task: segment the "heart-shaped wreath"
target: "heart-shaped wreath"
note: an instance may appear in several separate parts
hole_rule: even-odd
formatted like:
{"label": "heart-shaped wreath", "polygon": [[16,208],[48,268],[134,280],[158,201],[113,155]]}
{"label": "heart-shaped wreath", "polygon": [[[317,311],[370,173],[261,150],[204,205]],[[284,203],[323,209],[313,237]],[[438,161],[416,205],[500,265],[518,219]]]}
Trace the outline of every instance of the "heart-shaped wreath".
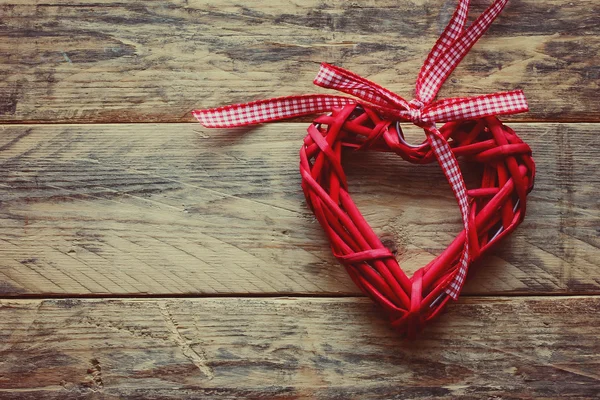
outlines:
{"label": "heart-shaped wreath", "polygon": [[[334,255],[343,264],[358,287],[386,310],[392,322],[400,331],[414,337],[426,321],[436,316],[450,298],[457,299],[464,283],[469,265],[503,237],[509,234],[524,219],[527,195],[533,188],[535,169],[530,147],[517,136],[514,131],[500,122],[495,115],[520,113],[529,110],[521,90],[471,97],[434,100],[444,82],[505,6],[508,0],[496,0],[474,23],[465,28],[470,0],[459,0],[458,6],[446,28],[428,56],[417,79],[415,100],[408,101],[386,89],[349,71],[324,63],[314,81],[319,86],[333,89],[355,96],[311,95],[283,97],[193,112],[203,126],[221,128],[241,126],[324,112],[331,112],[320,116],[310,125],[300,153],[300,166],[303,190],[308,204],[329,238]],[[342,148],[395,152],[411,163],[430,163],[437,159],[458,201],[464,228],[444,252],[409,278],[400,267],[392,252],[384,246],[368,224],[350,197],[342,162]],[[481,187],[467,190],[457,161],[457,156],[481,164],[483,170]],[[415,147],[405,141],[399,121],[408,121],[424,129],[427,140]],[[440,128],[436,128],[436,122],[447,122]]]}

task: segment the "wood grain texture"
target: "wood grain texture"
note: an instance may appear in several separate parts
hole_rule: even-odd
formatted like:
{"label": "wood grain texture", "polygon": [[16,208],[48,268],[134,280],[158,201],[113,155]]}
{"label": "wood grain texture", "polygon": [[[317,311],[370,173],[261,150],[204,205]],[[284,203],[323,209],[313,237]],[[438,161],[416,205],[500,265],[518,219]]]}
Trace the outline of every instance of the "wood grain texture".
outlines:
{"label": "wood grain texture", "polygon": [[[408,98],[424,58],[453,11],[455,0],[301,0],[240,2],[232,0],[52,0],[8,0],[0,4],[0,194],[0,399],[333,399],[592,399],[600,394],[600,170],[598,162],[600,119],[600,1],[513,0],[444,86],[441,97],[477,94],[520,88],[526,91],[532,112],[507,119],[533,149],[539,172],[523,226],[474,267],[460,302],[454,304],[413,343],[401,340],[370,300],[363,298],[329,251],[325,237],[305,203],[299,185],[298,152],[307,124],[284,123],[243,130],[212,131],[190,123],[192,109],[290,94],[321,92],[311,82],[322,60],[348,68]],[[346,165],[353,197],[373,227],[409,274],[441,252],[461,227],[459,213],[438,166],[411,166],[390,154],[348,153]],[[476,185],[478,173],[475,165],[463,164],[469,186]],[[473,18],[490,0],[474,0]],[[421,140],[423,133],[407,128],[411,141]]]}
{"label": "wood grain texture", "polygon": [[[409,98],[413,94],[415,77],[426,55],[451,14],[455,1],[435,0],[375,0],[367,2],[328,0],[239,2],[232,0],[169,0],[153,1],[59,0],[44,4],[34,0],[3,1],[0,31],[0,121],[61,122],[174,122],[191,121],[191,109],[282,95],[315,92],[311,83],[320,62],[327,61],[350,69]],[[550,121],[600,121],[600,102],[597,93],[600,88],[600,3],[596,0],[566,1],[560,0],[513,0],[499,19],[446,84],[441,96],[471,95],[520,88],[526,90],[531,106],[531,113],[513,118]],[[474,15],[479,13],[489,2],[475,1]]]}
{"label": "wood grain texture", "polygon": [[0,301],[0,397],[4,399],[185,399],[409,399],[447,398],[452,399],[595,398],[600,391],[600,340],[598,336],[600,299],[591,297],[527,298],[471,298],[449,306],[447,312],[414,342],[401,341],[368,299],[205,299],[164,301],[114,300],[86,300]]}
{"label": "wood grain texture", "polygon": [[[350,295],[359,293],[330,252],[324,234],[305,204],[300,185],[297,154],[306,124],[274,124],[250,130],[208,131],[195,124],[41,125],[4,126],[0,139],[0,294],[4,296],[41,295],[145,295],[194,294],[213,295],[253,293],[276,294],[289,293]],[[600,202],[597,191],[600,183],[600,172],[597,162],[599,124],[552,124],[518,123],[513,126],[532,146],[539,169],[526,220],[513,236],[475,266],[473,275],[464,292],[468,294],[531,293],[600,293]],[[411,273],[441,252],[461,228],[459,212],[438,166],[412,166],[393,154],[349,153],[346,158],[351,192],[372,227],[396,253],[401,266]],[[476,165],[463,164],[469,185],[476,185]]]}

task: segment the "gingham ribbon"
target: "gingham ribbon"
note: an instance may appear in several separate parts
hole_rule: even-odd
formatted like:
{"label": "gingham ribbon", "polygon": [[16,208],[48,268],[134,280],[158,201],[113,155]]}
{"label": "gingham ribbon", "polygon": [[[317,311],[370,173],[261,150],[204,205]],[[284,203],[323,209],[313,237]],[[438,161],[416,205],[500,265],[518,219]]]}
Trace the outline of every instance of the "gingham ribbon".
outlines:
{"label": "gingham ribbon", "polygon": [[[349,71],[323,62],[314,82],[317,86],[333,89],[354,96],[354,98],[329,95],[309,95],[282,97],[192,112],[200,123],[209,128],[225,128],[243,126],[312,114],[327,112],[334,108],[353,103],[360,103],[376,110],[388,118],[412,122],[425,130],[428,141],[451,187],[459,205],[466,236],[470,238],[469,201],[465,184],[456,159],[448,143],[436,127],[435,123],[466,120],[495,115],[513,114],[528,111],[528,106],[523,92],[519,90],[470,97],[450,98],[433,101],[443,84],[459,63],[503,9],[508,0],[497,0],[469,27],[465,28],[470,0],[459,0],[458,6],[449,23],[429,54],[421,69],[417,79],[415,99],[408,101],[379,85]],[[453,298],[457,298],[464,283],[470,259],[468,239],[466,239],[456,272],[445,284],[445,292]]]}

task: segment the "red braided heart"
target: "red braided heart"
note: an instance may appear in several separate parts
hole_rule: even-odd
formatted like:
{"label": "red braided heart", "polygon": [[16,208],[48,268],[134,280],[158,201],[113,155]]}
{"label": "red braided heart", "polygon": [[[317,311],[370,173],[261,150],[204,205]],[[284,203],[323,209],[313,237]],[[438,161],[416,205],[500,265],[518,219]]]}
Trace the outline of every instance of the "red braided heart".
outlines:
{"label": "red braided heart", "polygon": [[[464,229],[446,250],[426,266],[420,269],[409,279],[400,267],[391,251],[386,248],[367,223],[350,196],[342,164],[343,148],[395,152],[408,162],[421,164],[435,162],[435,157],[427,141],[415,148],[404,141],[399,126],[381,118],[375,111],[354,104],[334,109],[330,116],[320,116],[309,128],[300,152],[301,162],[302,185],[307,201],[329,238],[334,255],[343,263],[356,285],[389,313],[393,325],[413,337],[424,323],[438,313],[449,298],[444,289],[457,270],[461,251],[467,238]],[[468,194],[473,200],[469,217],[474,227],[469,233],[470,262],[475,260],[503,237],[508,234],[522,221],[525,214],[525,196],[532,189],[535,171],[530,148],[509,128],[503,125],[494,116],[477,120],[446,124],[439,130],[450,145],[455,155],[481,164],[483,170],[481,187],[469,190]]]}

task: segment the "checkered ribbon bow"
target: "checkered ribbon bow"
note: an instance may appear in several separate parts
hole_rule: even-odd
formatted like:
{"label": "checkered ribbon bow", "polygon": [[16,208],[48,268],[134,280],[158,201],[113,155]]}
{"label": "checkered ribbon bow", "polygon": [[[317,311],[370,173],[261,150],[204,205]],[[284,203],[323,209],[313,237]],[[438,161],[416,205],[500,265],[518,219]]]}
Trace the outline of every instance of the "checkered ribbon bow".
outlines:
{"label": "checkered ribbon bow", "polygon": [[[496,115],[513,114],[528,111],[528,106],[524,94],[520,90],[469,97],[450,98],[434,101],[442,85],[471,48],[484,33],[506,5],[509,0],[496,0],[467,28],[466,23],[470,0],[460,0],[449,23],[429,54],[417,78],[415,99],[408,101],[381,86],[347,70],[323,62],[314,82],[317,86],[336,90],[354,96],[350,97],[320,94],[282,97],[192,112],[202,125],[211,128],[224,128],[250,125],[306,115],[327,112],[334,108],[353,103],[358,103],[377,111],[386,118],[413,123],[424,129],[429,143],[458,201],[466,236],[470,237],[469,231],[474,230],[469,219],[469,201],[463,177],[451,148],[436,126],[436,122],[462,121]],[[456,300],[464,283],[470,259],[469,240],[465,240],[457,271],[446,283],[445,292]]]}

